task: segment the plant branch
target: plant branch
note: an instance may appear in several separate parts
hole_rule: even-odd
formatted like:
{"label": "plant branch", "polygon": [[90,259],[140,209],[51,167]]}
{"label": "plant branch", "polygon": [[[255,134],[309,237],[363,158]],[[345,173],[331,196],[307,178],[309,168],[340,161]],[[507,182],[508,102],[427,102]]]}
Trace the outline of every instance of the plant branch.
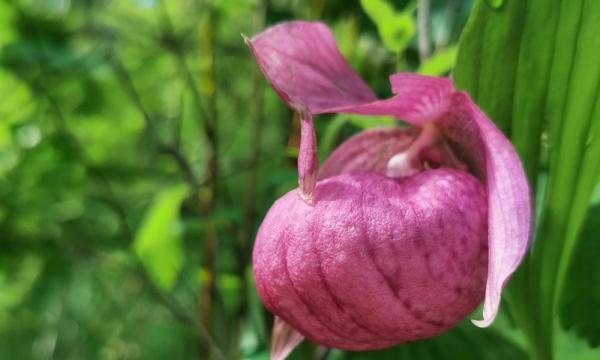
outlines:
{"label": "plant branch", "polygon": [[152,117],[146,109],[142,102],[139,94],[136,89],[132,79],[129,73],[125,68],[120,60],[116,56],[112,56],[109,60],[117,77],[126,93],[132,101],[135,106],[141,113],[148,131],[152,139],[155,143],[159,152],[169,155],[175,160],[178,166],[186,178],[193,191],[196,193],[199,192],[200,184],[187,157],[181,152],[176,144],[167,143],[161,139],[157,128]]}
{"label": "plant branch", "polygon": [[418,40],[420,61],[422,62],[430,57],[431,53],[430,42],[430,0],[419,0],[418,13],[417,17],[418,27]]}

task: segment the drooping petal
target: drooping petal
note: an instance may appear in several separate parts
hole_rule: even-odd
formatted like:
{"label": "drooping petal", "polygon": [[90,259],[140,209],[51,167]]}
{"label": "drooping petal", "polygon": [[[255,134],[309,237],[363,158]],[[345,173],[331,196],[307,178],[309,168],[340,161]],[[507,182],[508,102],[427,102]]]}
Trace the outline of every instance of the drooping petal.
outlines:
{"label": "drooping petal", "polygon": [[271,360],[283,360],[301,343],[304,338],[304,336],[299,333],[287,323],[276,315],[273,330],[271,348]]}
{"label": "drooping petal", "polygon": [[339,51],[332,33],[326,25],[316,22],[292,21],[279,24],[270,28],[257,36],[247,41],[255,56],[261,69],[277,93],[293,108],[305,107],[312,114],[335,111],[337,109],[376,100],[374,93],[352,69]]}
{"label": "drooping petal", "polygon": [[414,128],[404,128],[397,127],[391,128],[374,129],[362,132],[350,138],[340,145],[327,159],[322,166],[319,172],[319,180],[324,179],[332,176],[356,172],[373,171],[378,173],[385,174],[390,158],[408,148],[417,137],[419,130]]}
{"label": "drooping petal", "polygon": [[512,144],[494,124],[474,103],[467,93],[454,93],[450,98],[449,110],[437,123],[446,137],[451,140],[463,159],[468,162],[473,172],[483,180],[486,187],[488,200],[488,270],[485,299],[482,320],[473,320],[474,324],[481,327],[488,327],[495,319],[500,303],[502,289],[521,261],[528,247],[531,233],[531,220],[532,208],[529,186],[520,160]]}

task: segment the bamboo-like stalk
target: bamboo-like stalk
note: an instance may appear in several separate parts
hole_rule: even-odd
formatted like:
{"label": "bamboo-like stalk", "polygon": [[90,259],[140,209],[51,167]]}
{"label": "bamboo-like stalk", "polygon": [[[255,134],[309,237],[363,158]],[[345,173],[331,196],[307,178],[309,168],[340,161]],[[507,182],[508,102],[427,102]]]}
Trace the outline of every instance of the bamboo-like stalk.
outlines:
{"label": "bamboo-like stalk", "polygon": [[430,57],[431,53],[430,38],[430,0],[419,0],[418,12],[417,16],[418,36],[419,57],[421,62],[425,60]]}
{"label": "bamboo-like stalk", "polygon": [[[207,106],[205,117],[200,120],[203,127],[209,148],[208,171],[208,186],[199,198],[202,216],[209,217],[213,215],[216,206],[218,194],[218,186],[219,166],[218,162],[219,146],[217,130],[217,106],[215,60],[215,53],[214,14],[211,10],[202,29],[202,54],[209,62],[204,74],[204,81],[211,85],[204,96]],[[205,265],[209,274],[202,296],[199,300],[199,304],[201,316],[201,323],[206,328],[211,329],[213,322],[212,316],[217,295],[216,281],[218,276],[217,258],[218,254],[218,237],[215,222],[209,221],[205,227],[204,248],[204,255]],[[178,52],[177,58],[185,76],[188,86],[192,92],[194,102],[198,111],[202,111],[202,106],[200,92],[187,65],[182,53]]]}
{"label": "bamboo-like stalk", "polygon": [[[174,56],[180,72],[187,87],[190,91],[195,109],[199,116],[199,124],[207,143],[208,151],[207,179],[206,184],[198,193],[198,199],[201,218],[209,218],[213,216],[218,199],[220,170],[218,160],[219,153],[218,124],[215,60],[215,11],[206,3],[206,18],[200,29],[200,55],[209,61],[202,74],[203,81],[208,85],[202,94],[187,63],[183,49],[177,41],[167,46]],[[198,324],[199,328],[213,329],[213,316],[217,295],[216,283],[218,276],[218,231],[213,221],[207,221],[204,231],[204,246],[203,250],[204,266],[207,270],[208,276],[198,303],[200,318]],[[171,35],[176,34],[164,1],[161,1],[162,13],[167,32]],[[210,344],[199,343],[199,354],[202,359],[212,359]]]}
{"label": "bamboo-like stalk", "polygon": [[[252,140],[250,144],[250,153],[247,162],[248,173],[246,180],[246,186],[244,194],[244,217],[242,233],[241,233],[238,250],[240,271],[240,277],[244,279],[245,270],[250,258],[250,250],[249,246],[254,236],[254,224],[256,220],[256,190],[258,178],[257,173],[257,167],[260,156],[264,114],[264,81],[263,76],[258,67],[255,67],[253,78],[253,83],[251,96],[254,107],[250,120],[250,132]],[[268,0],[263,0],[258,8],[255,23],[255,28],[256,32],[261,31],[265,24],[266,11],[268,4]],[[245,288],[242,287],[241,298],[244,300],[241,309],[243,315],[245,311]]]}

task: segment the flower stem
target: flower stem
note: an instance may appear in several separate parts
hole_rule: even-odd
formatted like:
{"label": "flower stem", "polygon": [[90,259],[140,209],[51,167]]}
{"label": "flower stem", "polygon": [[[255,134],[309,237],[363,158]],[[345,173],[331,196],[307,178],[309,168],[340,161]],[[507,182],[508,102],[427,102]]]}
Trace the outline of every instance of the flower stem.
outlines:
{"label": "flower stem", "polygon": [[298,161],[298,168],[300,195],[305,202],[312,204],[314,200],[313,192],[316,185],[319,164],[317,152],[317,146],[315,129],[311,114],[307,111],[300,111],[301,123],[301,137]]}

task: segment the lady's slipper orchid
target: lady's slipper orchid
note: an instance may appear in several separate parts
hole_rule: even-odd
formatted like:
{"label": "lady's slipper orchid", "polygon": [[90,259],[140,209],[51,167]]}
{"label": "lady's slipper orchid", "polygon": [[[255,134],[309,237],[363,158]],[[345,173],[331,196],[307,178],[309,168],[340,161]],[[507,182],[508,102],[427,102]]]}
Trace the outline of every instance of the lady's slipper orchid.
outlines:
{"label": "lady's slipper orchid", "polygon": [[[531,210],[529,189],[519,158],[509,141],[477,107],[466,93],[456,91],[451,80],[410,74],[391,75],[393,97],[380,101],[340,54],[330,30],[324,24],[294,21],[277,25],[247,41],[267,79],[287,104],[301,114],[301,140],[298,166],[300,186],[277,201],[269,211],[258,233],[253,254],[254,272],[259,293],[267,308],[277,316],[274,329],[272,359],[283,359],[304,337],[326,346],[352,350],[380,349],[402,342],[431,337],[451,328],[471,313],[484,298],[483,319],[472,322],[481,327],[489,326],[498,312],[501,290],[520,262],[528,246]],[[394,116],[411,124],[412,128],[391,128],[364,132],[348,140],[335,150],[319,171],[312,114],[347,113]]]}

